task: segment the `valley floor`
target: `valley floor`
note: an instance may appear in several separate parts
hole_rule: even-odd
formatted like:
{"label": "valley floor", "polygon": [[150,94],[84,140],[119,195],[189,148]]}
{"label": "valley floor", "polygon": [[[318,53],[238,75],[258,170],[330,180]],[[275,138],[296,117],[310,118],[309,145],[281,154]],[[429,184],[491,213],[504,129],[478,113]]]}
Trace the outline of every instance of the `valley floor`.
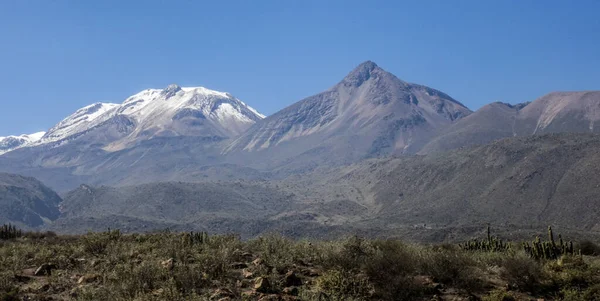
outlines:
{"label": "valley floor", "polygon": [[269,235],[245,241],[233,235],[209,236],[204,233],[171,233],[167,232],[122,235],[118,230],[77,236],[57,236],[51,233],[27,233],[17,238],[0,240],[0,300],[301,300],[582,300],[600,300],[600,258],[586,255],[563,256],[556,260],[534,260],[516,246],[511,251],[497,252],[466,251],[455,245],[423,245],[409,244],[396,240],[371,240],[354,237],[332,241],[291,240],[277,235]]}

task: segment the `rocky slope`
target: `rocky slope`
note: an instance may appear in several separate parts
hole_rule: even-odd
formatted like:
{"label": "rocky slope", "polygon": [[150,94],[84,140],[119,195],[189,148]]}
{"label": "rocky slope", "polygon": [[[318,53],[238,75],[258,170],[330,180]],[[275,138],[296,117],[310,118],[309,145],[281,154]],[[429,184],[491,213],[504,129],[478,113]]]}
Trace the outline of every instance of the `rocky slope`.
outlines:
{"label": "rocky slope", "polygon": [[555,92],[544,96],[528,104],[510,105],[499,103],[494,103],[483,107],[466,118],[460,120],[443,131],[424,146],[419,152],[423,154],[448,150],[471,145],[487,143],[497,139],[516,136],[526,136],[550,133],[560,133],[564,132],[573,133],[600,133],[599,127],[594,125],[600,121],[600,91],[583,91],[581,92]]}
{"label": "rocky slope", "polygon": [[366,197],[364,203],[377,211],[377,219],[368,222],[369,227],[388,227],[395,224],[404,226],[425,225],[430,229],[457,228],[490,223],[499,226],[520,229],[553,225],[567,229],[583,231],[599,231],[600,227],[597,201],[600,197],[600,188],[594,176],[600,171],[600,137],[592,134],[551,134],[545,135],[504,139],[485,145],[432,155],[367,161],[349,168],[339,179],[362,188]]}
{"label": "rocky slope", "polygon": [[398,236],[418,241],[461,240],[481,231],[490,222],[499,233],[512,235],[519,240],[550,225],[568,235],[592,235],[600,230],[597,201],[600,197],[600,187],[594,177],[600,170],[600,137],[592,134],[547,134],[503,139],[487,145],[471,147],[440,154],[373,159],[342,167],[317,169],[307,174],[291,176],[283,180],[205,183],[159,183],[116,188],[83,186],[65,196],[63,218],[53,224],[53,229],[70,232],[85,229],[101,230],[113,224],[131,231],[140,231],[165,228],[184,230],[190,229],[241,233],[245,238],[272,230],[296,237],[330,237],[353,233],[367,235]]}
{"label": "rocky slope", "polygon": [[276,113],[257,123],[233,142],[225,151],[231,157],[243,157],[250,156],[261,162],[257,165],[277,166],[291,163],[299,166],[325,162],[347,163],[370,157],[398,153],[410,153],[419,149],[439,129],[447,126],[471,113],[469,109],[442,92],[423,86],[405,82],[382,69],[372,62],[368,61],[358,66],[339,83],[327,91],[304,99]]}
{"label": "rocky slope", "polygon": [[11,223],[28,228],[41,226],[50,221],[56,220],[60,216],[59,205],[62,200],[56,193],[34,178],[25,177],[18,175],[4,173],[0,173],[0,224]]}
{"label": "rocky slope", "polygon": [[215,232],[223,232],[234,231],[245,235],[259,233],[247,226],[262,222],[267,223],[269,218],[283,211],[293,210],[292,195],[263,185],[239,182],[199,183],[169,182],[120,187],[94,187],[83,185],[65,195],[61,207],[64,213],[53,229],[70,232],[80,232],[85,229],[100,230],[107,227],[119,227],[126,231],[140,231],[165,228],[191,229]]}

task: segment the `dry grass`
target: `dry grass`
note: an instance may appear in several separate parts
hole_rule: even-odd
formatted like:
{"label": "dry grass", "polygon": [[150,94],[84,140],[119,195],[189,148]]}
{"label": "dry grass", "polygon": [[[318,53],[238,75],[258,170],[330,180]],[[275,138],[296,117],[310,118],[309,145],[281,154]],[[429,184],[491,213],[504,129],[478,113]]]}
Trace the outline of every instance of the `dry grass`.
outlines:
{"label": "dry grass", "polygon": [[[566,257],[552,261],[535,261],[521,252],[496,253],[468,252],[452,246],[438,247],[406,244],[396,240],[369,240],[355,237],[334,241],[295,241],[276,235],[269,235],[244,242],[234,235],[212,236],[201,242],[191,242],[181,233],[159,233],[122,235],[116,231],[78,236],[26,235],[21,238],[0,242],[0,300],[124,300],[255,300],[269,298],[276,300],[429,300],[433,297],[461,300],[520,300],[523,296],[570,300],[593,300],[600,296],[600,261],[594,257]],[[57,266],[51,275],[33,276],[31,271],[46,262]],[[259,277],[270,285],[254,290]],[[294,287],[290,287],[289,277],[294,277]]]}

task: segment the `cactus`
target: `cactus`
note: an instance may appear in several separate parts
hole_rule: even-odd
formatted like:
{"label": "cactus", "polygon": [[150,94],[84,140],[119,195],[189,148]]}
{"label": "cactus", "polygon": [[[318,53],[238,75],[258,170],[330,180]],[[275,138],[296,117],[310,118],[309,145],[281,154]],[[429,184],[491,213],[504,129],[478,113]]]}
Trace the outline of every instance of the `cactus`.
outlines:
{"label": "cactus", "polygon": [[122,235],[119,229],[111,230],[109,227],[108,230],[106,233],[106,234],[110,240],[114,241],[118,241],[121,237]]}
{"label": "cactus", "polygon": [[464,243],[459,245],[463,250],[470,251],[498,252],[503,252],[508,251],[512,249],[512,247],[510,243],[505,242],[497,237],[493,237],[491,234],[489,223],[487,229],[487,238],[479,240],[477,239],[472,239]]}
{"label": "cactus", "polygon": [[4,240],[13,239],[23,236],[23,232],[15,226],[10,224],[6,224],[0,227],[0,239]]}
{"label": "cactus", "polygon": [[575,255],[575,250],[574,250],[572,241],[569,241],[569,243],[565,243],[561,235],[559,233],[559,242],[560,243],[556,244],[553,233],[552,229],[549,225],[548,230],[548,241],[542,242],[538,235],[531,245],[528,241],[523,243],[523,248],[529,255],[531,257],[538,260],[548,260],[557,259],[564,255]]}
{"label": "cactus", "polygon": [[184,234],[182,238],[183,243],[187,245],[194,245],[198,244],[199,245],[207,243],[209,238],[208,234],[205,232],[196,232],[190,231],[192,232],[186,233]]}

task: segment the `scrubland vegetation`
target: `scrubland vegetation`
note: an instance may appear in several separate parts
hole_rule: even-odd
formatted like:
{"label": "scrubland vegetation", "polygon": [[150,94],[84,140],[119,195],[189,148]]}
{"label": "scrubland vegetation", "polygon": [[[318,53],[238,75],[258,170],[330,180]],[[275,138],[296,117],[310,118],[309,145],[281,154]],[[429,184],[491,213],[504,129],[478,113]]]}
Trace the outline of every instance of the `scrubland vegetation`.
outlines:
{"label": "scrubland vegetation", "polygon": [[0,242],[0,300],[325,300],[551,300],[600,300],[600,258],[595,257],[600,251],[597,245],[590,241],[575,243],[575,248],[583,251],[563,254],[552,259],[534,257],[518,243],[503,242],[496,247],[470,248],[460,245],[423,245],[409,244],[396,240],[374,240],[352,237],[331,241],[314,241],[292,240],[274,234],[244,241],[233,235],[207,235],[203,233],[175,233],[165,232],[124,235],[114,230],[78,236],[58,236],[52,233],[4,233]]}

